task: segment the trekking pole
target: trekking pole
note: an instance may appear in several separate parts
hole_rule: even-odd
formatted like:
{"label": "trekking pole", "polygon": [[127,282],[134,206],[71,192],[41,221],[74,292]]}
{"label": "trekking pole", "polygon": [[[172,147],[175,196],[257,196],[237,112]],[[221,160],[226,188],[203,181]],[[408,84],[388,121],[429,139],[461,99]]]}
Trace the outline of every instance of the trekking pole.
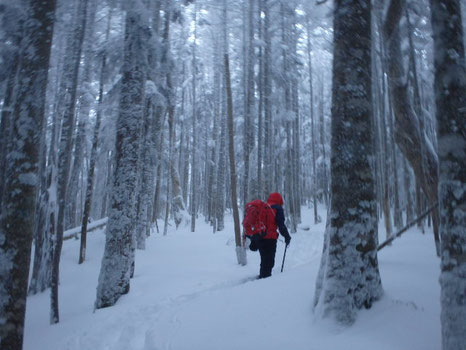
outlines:
{"label": "trekking pole", "polygon": [[285,248],[282,262],[281,271],[282,273],[283,271],[284,265],[286,253],[288,245],[286,245]]}

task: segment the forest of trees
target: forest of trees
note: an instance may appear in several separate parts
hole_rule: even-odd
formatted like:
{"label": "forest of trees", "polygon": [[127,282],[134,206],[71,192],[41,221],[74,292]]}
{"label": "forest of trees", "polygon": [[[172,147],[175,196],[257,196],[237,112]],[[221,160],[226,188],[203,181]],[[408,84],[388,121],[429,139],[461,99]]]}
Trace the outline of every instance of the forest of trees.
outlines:
{"label": "forest of trees", "polygon": [[[315,308],[345,324],[354,322],[358,308],[369,307],[383,294],[377,259],[378,221],[384,219],[387,240],[408,224],[432,227],[441,267],[443,350],[465,349],[466,317],[466,74],[464,38],[465,1],[455,0],[50,0],[0,0],[0,258],[0,349],[22,349],[26,296],[50,290],[51,323],[59,322],[59,270],[63,239],[81,239],[81,250],[76,252],[76,263],[86,263],[86,236],[95,221],[106,223],[106,242],[94,308],[110,307],[129,291],[139,249],[144,249],[147,236],[158,233],[166,235],[170,225],[196,230],[196,221],[203,220],[211,225],[213,233],[224,230],[224,215],[234,216],[237,261],[244,266],[247,262],[239,221],[244,203],[276,191],[283,193],[288,227],[292,233],[297,231],[303,206],[313,207],[313,222],[320,223],[317,207],[329,208],[323,255],[314,298]],[[65,232],[79,227],[72,236]]]}

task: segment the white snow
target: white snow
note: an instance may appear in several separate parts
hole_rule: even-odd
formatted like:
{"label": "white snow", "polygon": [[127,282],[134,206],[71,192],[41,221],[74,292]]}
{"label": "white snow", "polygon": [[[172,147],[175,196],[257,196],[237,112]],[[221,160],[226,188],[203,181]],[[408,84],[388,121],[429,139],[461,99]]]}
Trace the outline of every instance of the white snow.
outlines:
{"label": "white snow", "polygon": [[[284,272],[279,273],[285,245],[279,241],[273,277],[263,280],[251,280],[259,271],[259,253],[248,251],[248,266],[240,267],[236,261],[232,217],[226,217],[226,230],[213,234],[211,227],[199,219],[197,223],[197,232],[191,233],[187,227],[177,232],[171,226],[167,236],[155,233],[147,240],[146,251],[137,251],[135,276],[131,281],[130,293],[122,297],[115,306],[93,312],[97,282],[105,240],[103,232],[94,232],[88,236],[87,261],[82,265],[78,265],[79,240],[66,241],[63,246],[60,285],[60,324],[49,326],[49,292],[29,297],[27,307],[24,350],[182,350],[250,350],[338,350],[342,349],[375,350],[437,350],[441,348],[439,266],[431,230],[425,236],[416,229],[412,229],[378,253],[384,296],[369,310],[361,310],[353,327],[343,328],[329,320],[318,319],[311,308],[322,248],[326,211],[323,207],[319,212],[324,220],[318,225],[313,224],[313,209],[304,209],[302,226],[311,230],[300,229],[292,237],[291,245],[287,251]],[[381,237],[385,234],[380,222]]]}
{"label": "white snow", "polygon": [[[103,218],[92,222],[87,225],[87,232],[93,231],[94,230],[99,227],[106,224],[108,220],[108,217]],[[64,238],[67,239],[73,237],[81,232],[82,226],[77,226],[77,227],[64,231]]]}

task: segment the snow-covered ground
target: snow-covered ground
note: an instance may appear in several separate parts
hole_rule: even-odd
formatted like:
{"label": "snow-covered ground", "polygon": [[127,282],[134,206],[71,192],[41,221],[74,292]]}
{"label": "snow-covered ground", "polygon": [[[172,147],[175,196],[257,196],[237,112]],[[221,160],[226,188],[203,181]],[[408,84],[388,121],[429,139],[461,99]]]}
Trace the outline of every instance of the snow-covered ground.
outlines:
{"label": "snow-covered ground", "polygon": [[91,232],[88,237],[87,261],[82,265],[78,265],[79,240],[69,240],[64,243],[61,267],[60,304],[60,324],[49,326],[49,292],[28,298],[24,350],[31,350],[223,350],[340,350],[344,349],[373,350],[437,350],[441,348],[440,336],[439,267],[431,231],[424,235],[414,228],[379,253],[380,270],[385,294],[370,310],[361,310],[353,327],[343,328],[328,320],[322,321],[314,316],[311,306],[320,259],[325,221],[325,210],[321,212],[323,223],[314,226],[310,210],[303,209],[303,227],[309,226],[310,230],[300,230],[292,236],[292,241],[287,253],[284,272],[279,273],[285,244],[279,241],[273,277],[263,280],[250,280],[258,274],[259,256],[257,252],[248,252],[248,266],[237,266],[235,252],[231,217],[227,219],[225,231],[213,234],[209,226],[198,220],[196,233],[191,233],[188,227],[177,231],[171,230],[167,236],[155,233],[148,239],[146,251],[137,251],[135,276],[132,280],[130,293],[122,297],[114,307],[93,311],[97,281],[105,239],[102,231]]}

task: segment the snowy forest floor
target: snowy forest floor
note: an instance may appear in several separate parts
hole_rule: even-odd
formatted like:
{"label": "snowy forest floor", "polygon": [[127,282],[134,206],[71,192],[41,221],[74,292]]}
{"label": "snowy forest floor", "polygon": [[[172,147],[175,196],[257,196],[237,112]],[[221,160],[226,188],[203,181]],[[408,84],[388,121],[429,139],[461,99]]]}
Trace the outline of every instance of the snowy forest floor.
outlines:
{"label": "snowy forest floor", "polygon": [[[440,350],[440,312],[439,261],[435,254],[434,242],[430,228],[424,236],[414,227],[379,253],[380,271],[385,294],[370,310],[361,310],[353,327],[342,328],[330,321],[317,320],[311,309],[317,272],[319,267],[325,223],[325,210],[321,209],[322,223],[314,226],[312,211],[306,208],[303,212],[303,229],[292,235],[292,241],[287,253],[284,272],[280,271],[285,243],[278,242],[275,267],[271,278],[250,281],[258,272],[260,258],[258,252],[248,252],[248,266],[237,266],[234,243],[232,218],[227,215],[225,231],[212,234],[212,228],[199,219],[197,223],[197,232],[191,233],[188,227],[175,231],[172,227],[167,236],[154,233],[147,241],[146,251],[137,251],[135,275],[131,282],[131,292],[120,299],[114,307],[92,312],[105,237],[101,230],[90,233],[88,238],[87,261],[82,265],[78,265],[79,240],[65,241],[62,253],[60,295],[61,319],[58,325],[49,326],[49,291],[28,298],[24,350],[234,350],[339,350],[343,349],[374,350]],[[381,223],[380,229],[381,241],[385,232]]]}

